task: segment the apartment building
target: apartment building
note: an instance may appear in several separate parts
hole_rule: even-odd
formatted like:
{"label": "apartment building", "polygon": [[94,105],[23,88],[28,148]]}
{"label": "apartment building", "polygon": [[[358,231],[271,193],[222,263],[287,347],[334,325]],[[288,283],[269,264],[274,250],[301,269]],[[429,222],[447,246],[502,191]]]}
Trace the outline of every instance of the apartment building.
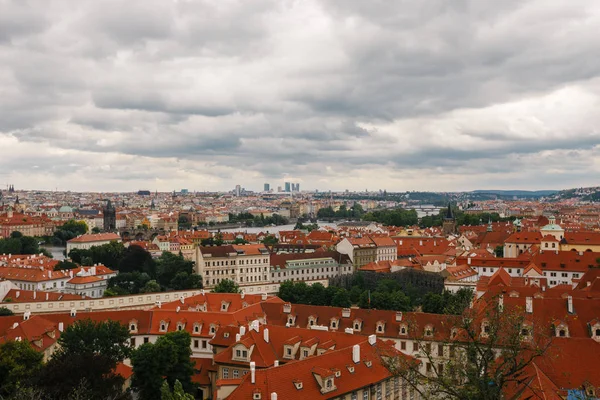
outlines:
{"label": "apartment building", "polygon": [[241,286],[268,283],[270,282],[270,274],[269,251],[263,244],[249,244],[244,245],[202,246],[196,248],[196,272],[202,276],[205,288],[212,288],[224,279],[232,280]]}

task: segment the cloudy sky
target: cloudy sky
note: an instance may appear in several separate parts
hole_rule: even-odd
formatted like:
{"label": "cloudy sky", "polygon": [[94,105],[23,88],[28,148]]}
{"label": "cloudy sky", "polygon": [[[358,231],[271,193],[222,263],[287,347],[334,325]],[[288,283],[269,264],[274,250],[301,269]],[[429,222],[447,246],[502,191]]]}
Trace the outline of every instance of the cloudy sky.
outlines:
{"label": "cloudy sky", "polygon": [[172,0],[0,0],[0,184],[13,183],[17,188],[110,191],[161,190],[226,190],[238,184],[257,191],[265,181],[279,187],[285,181],[300,182],[302,189],[403,190],[548,189],[600,185],[600,1],[596,0]]}

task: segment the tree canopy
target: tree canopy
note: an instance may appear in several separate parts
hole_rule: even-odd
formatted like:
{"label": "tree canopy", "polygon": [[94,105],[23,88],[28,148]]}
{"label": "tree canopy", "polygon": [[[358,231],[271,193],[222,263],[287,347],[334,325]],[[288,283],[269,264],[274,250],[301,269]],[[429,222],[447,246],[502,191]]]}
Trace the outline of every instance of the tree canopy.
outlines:
{"label": "tree canopy", "polygon": [[36,351],[27,341],[8,341],[0,345],[0,398],[10,397],[18,392],[25,387],[30,386],[42,367],[43,353]]}
{"label": "tree canopy", "polygon": [[131,386],[136,389],[141,400],[154,400],[160,392],[165,380],[170,387],[175,387],[177,381],[186,393],[193,393],[196,389],[191,379],[194,372],[193,364],[190,360],[191,352],[191,338],[189,333],[185,331],[175,331],[162,336],[154,343],[145,343],[132,353],[131,359],[134,373]]}
{"label": "tree canopy", "polygon": [[94,321],[87,319],[76,322],[65,329],[58,340],[59,346],[48,363],[44,367],[39,376],[39,385],[49,399],[60,399],[67,398],[75,387],[84,386],[87,393],[93,394],[92,399],[116,398],[122,394],[123,377],[114,372],[117,364],[130,356],[129,333],[127,327],[115,321]]}
{"label": "tree canopy", "polygon": [[239,285],[233,281],[229,279],[223,279],[213,288],[213,292],[220,293],[239,293],[240,291]]}

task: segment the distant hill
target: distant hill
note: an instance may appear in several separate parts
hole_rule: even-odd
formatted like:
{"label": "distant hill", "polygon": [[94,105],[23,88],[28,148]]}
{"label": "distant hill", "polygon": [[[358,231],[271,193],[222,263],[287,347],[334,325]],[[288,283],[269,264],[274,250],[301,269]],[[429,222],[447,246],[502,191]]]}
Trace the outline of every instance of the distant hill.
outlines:
{"label": "distant hill", "polygon": [[536,191],[516,190],[475,190],[469,193],[478,194],[488,194],[502,196],[532,197],[542,197],[551,196],[560,192],[557,190],[540,190]]}

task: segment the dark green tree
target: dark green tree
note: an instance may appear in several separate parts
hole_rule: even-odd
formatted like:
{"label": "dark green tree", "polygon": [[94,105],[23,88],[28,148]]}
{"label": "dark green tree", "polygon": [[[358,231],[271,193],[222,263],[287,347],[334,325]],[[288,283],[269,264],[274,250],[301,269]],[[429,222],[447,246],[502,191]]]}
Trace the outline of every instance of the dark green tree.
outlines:
{"label": "dark green tree", "polygon": [[42,367],[43,354],[37,351],[26,341],[8,341],[0,345],[0,398],[9,397],[19,392],[24,388],[30,386]]}
{"label": "dark green tree", "polygon": [[128,328],[118,322],[109,320],[97,322],[87,319],[78,321],[66,329],[60,336],[58,349],[50,360],[44,367],[39,376],[39,385],[50,399],[60,399],[67,398],[73,389],[80,385],[85,384],[90,397],[95,399],[116,398],[122,394],[123,377],[114,372],[117,364],[130,356],[129,335]]}
{"label": "dark green tree", "polygon": [[78,267],[78,265],[70,261],[66,260],[61,260],[63,261],[59,261],[54,268],[55,271],[62,270],[66,270],[73,269]]}
{"label": "dark green tree", "polygon": [[218,293],[239,293],[240,291],[239,285],[233,281],[228,279],[223,279],[213,288],[213,292]]}
{"label": "dark green tree", "polygon": [[119,272],[144,272],[151,276],[155,276],[156,272],[156,264],[150,253],[140,246],[134,245],[129,245],[123,252],[118,264],[118,268]]}
{"label": "dark green tree", "polygon": [[165,378],[170,386],[174,386],[176,381],[180,382],[185,392],[194,393],[195,387],[191,380],[194,371],[193,364],[190,360],[191,352],[191,337],[187,331],[175,331],[167,334],[159,338],[154,344],[150,343],[144,344],[134,351],[131,358],[134,373],[132,385],[137,391],[141,400],[155,400],[157,393],[161,393],[161,387]]}
{"label": "dark green tree", "polygon": [[[10,316],[14,315],[13,311],[5,307],[0,307],[0,317],[3,316]],[[6,298],[3,300],[8,302]],[[7,298],[10,300],[13,300],[9,298]]]}

